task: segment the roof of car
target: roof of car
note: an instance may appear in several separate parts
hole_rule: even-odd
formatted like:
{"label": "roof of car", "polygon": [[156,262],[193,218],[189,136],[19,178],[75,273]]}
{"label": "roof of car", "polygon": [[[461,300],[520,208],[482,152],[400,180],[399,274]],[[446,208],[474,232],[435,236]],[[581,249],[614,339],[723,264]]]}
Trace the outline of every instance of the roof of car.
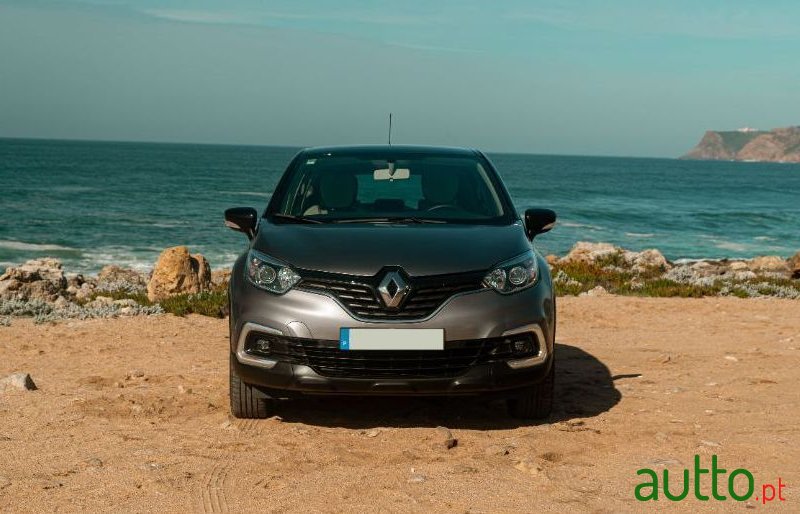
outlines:
{"label": "roof of car", "polygon": [[478,154],[476,150],[467,148],[436,146],[412,145],[352,145],[348,146],[334,146],[306,148],[302,152],[307,155],[321,155],[354,156],[382,154],[397,155],[419,155],[474,156]]}

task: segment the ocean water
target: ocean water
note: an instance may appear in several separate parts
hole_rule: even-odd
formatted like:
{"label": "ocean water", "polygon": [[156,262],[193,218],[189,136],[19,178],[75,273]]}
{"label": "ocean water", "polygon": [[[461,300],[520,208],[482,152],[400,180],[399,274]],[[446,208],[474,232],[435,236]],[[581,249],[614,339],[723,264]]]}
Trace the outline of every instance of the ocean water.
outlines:
{"label": "ocean water", "polygon": [[[262,211],[286,165],[298,149],[275,147],[49,141],[0,139],[0,269],[38,256],[58,256],[69,271],[93,272],[110,263],[142,269],[150,268],[163,247],[184,244],[208,257],[213,267],[229,266],[246,245],[245,237],[223,227],[223,210],[232,206],[252,206]],[[800,249],[800,165],[764,163],[707,162],[653,159],[507,154],[489,154],[505,181],[519,210],[534,206],[554,208],[559,214],[559,225],[550,233],[536,239],[542,252],[563,254],[578,240],[607,241],[630,249],[659,248],[669,259],[743,257],[772,254],[788,256]]]}

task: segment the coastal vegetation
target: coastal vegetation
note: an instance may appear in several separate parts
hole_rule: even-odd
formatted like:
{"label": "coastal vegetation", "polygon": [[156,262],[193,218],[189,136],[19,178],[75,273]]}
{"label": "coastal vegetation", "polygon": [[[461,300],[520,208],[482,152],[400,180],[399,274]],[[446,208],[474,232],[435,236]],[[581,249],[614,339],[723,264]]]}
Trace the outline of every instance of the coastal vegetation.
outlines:
{"label": "coastal vegetation", "polygon": [[[179,316],[193,314],[221,318],[229,314],[227,287],[231,270],[212,270],[202,255],[189,253],[187,247],[173,247],[162,252],[151,273],[145,273],[112,265],[104,267],[96,277],[65,273],[58,259],[46,258],[29,261],[17,267],[9,267],[0,278],[0,326],[9,326],[13,317],[31,317],[38,323],[70,319],[85,319],[170,313]],[[693,298],[723,296],[743,298],[771,297],[800,300],[800,253],[787,260],[778,256],[757,257],[749,260],[703,260],[687,262],[669,262],[658,250],[630,251],[605,243],[578,242],[563,258],[551,254],[547,258],[556,292],[558,296],[596,296],[617,295],[647,297],[674,297]]]}

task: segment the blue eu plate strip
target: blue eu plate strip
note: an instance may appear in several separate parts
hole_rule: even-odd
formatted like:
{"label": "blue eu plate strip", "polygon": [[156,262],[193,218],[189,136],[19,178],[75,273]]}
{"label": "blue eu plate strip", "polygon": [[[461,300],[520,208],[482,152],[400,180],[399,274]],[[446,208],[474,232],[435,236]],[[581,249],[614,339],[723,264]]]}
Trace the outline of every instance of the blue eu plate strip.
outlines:
{"label": "blue eu plate strip", "polygon": [[349,350],[350,342],[350,328],[340,328],[340,343],[339,350]]}

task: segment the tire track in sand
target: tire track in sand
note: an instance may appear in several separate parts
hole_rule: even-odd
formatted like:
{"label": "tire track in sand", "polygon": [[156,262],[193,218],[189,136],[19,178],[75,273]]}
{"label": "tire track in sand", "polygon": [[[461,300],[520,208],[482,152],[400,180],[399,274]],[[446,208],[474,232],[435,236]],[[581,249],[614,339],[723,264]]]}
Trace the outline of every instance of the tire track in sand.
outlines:
{"label": "tire track in sand", "polygon": [[[226,495],[226,489],[229,473],[234,463],[229,452],[224,452],[219,462],[213,465],[210,471],[204,474],[201,482],[200,499],[200,510],[205,513],[226,513],[230,511]],[[239,437],[256,435],[261,432],[260,420],[252,419],[240,419],[233,422],[239,431]]]}

